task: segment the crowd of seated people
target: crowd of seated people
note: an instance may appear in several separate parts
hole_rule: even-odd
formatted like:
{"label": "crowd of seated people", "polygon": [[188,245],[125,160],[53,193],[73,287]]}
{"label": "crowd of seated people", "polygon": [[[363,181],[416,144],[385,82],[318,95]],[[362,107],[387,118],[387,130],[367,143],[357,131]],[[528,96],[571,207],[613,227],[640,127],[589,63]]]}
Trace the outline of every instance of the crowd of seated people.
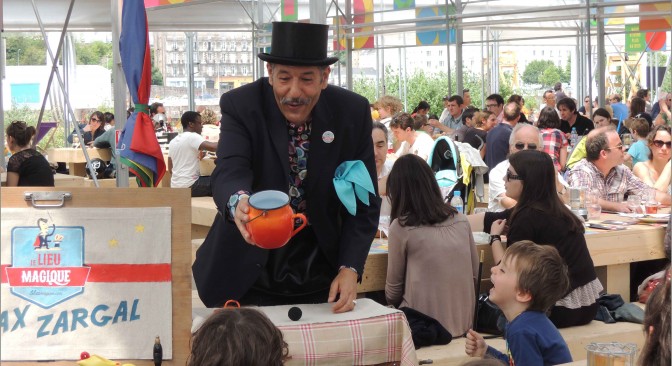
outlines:
{"label": "crowd of seated people", "polygon": [[[496,237],[507,227],[509,243],[525,239],[554,247],[568,266],[570,290],[549,309],[550,320],[559,328],[584,324],[594,319],[597,311],[597,300],[603,290],[587,249],[583,221],[568,209],[567,188],[579,188],[596,192],[603,209],[618,212],[630,212],[625,202],[628,195],[643,195],[652,190],[655,201],[667,206],[671,204],[670,165],[670,102],[666,94],[655,104],[656,110],[652,111],[647,92],[624,103],[623,98],[611,96],[611,105],[600,108],[586,96],[583,107],[578,111],[576,101],[565,95],[558,97],[557,90],[544,93],[546,103],[538,114],[530,114],[529,120],[522,111],[522,97],[510,96],[506,104],[502,96],[494,94],[486,98],[484,111],[461,104],[454,106],[455,102],[463,99],[458,95],[444,97],[444,109],[439,120],[423,114],[430,109],[421,102],[415,117],[402,112],[390,116],[389,108],[377,103],[372,104],[372,109],[388,123],[392,132],[385,137],[385,126],[374,120],[372,139],[375,147],[380,193],[390,202],[392,221],[388,237],[389,250],[386,295],[388,303],[397,306],[419,307],[439,320],[453,315],[435,311],[417,299],[424,286],[409,286],[409,270],[414,274],[423,273],[411,254],[418,242],[428,245],[432,242],[419,234],[430,235],[443,226],[435,223],[403,222],[410,217],[424,217],[414,211],[423,208],[418,192],[419,182],[414,182],[414,203],[406,208],[407,215],[400,214],[398,205],[409,200],[390,189],[397,161],[409,163],[407,155],[416,155],[425,160],[437,136],[447,135],[458,141],[463,141],[480,150],[485,161],[491,161],[488,213],[470,216],[469,231],[485,231]],[[493,253],[495,263],[501,259],[506,246],[494,240]],[[660,270],[660,263],[644,262],[645,272],[650,274]],[[626,152],[621,140],[631,136],[633,143]],[[405,179],[419,179],[420,169],[415,169],[415,176],[405,175]],[[468,250],[470,239],[466,239],[459,250]],[[435,280],[425,273],[427,283]],[[646,274],[632,274],[641,280]],[[571,139],[574,130],[579,138]],[[441,245],[452,245],[450,239]],[[464,134],[456,136],[460,127]],[[426,266],[432,258],[424,258]],[[621,125],[622,135],[616,130]]]}

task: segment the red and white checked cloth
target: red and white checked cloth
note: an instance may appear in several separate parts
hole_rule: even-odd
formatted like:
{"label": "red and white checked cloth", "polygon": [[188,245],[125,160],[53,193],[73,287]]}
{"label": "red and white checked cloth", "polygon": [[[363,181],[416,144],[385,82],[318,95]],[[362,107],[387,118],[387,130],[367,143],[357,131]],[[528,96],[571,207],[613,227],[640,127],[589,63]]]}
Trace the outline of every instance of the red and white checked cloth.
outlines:
{"label": "red and white checked cloth", "polygon": [[[414,366],[418,364],[417,358],[409,326],[404,314],[398,310],[385,307],[369,299],[358,299],[354,311],[335,315],[331,309],[333,304],[327,303],[263,307],[259,307],[283,333],[284,339],[288,345],[290,358],[284,365],[373,365],[391,362],[395,362],[401,365]],[[298,306],[302,311],[302,318],[298,321],[291,321],[288,317],[288,311],[293,306]],[[213,309],[206,309],[211,313]]]}
{"label": "red and white checked cloth", "polygon": [[303,314],[301,320],[294,322],[289,319],[287,313],[292,306],[277,306],[260,308],[281,330],[288,345],[291,358],[285,365],[372,365],[389,362],[398,362],[402,365],[417,365],[417,359],[409,327],[405,316],[401,311],[383,306],[369,299],[360,299],[352,312],[337,314],[332,313],[332,304],[327,303],[319,304],[298,305]]}

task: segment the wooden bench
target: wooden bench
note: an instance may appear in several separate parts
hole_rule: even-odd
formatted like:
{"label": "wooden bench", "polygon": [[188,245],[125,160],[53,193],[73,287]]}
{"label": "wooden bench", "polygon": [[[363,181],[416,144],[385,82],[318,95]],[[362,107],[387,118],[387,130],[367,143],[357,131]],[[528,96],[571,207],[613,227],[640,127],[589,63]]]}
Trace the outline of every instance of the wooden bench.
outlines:
{"label": "wooden bench", "polygon": [[[622,322],[607,324],[600,321],[593,321],[587,325],[563,329],[559,330],[568,345],[573,360],[586,360],[585,346],[593,342],[612,342],[635,343],[641,351],[645,337],[641,324]],[[434,365],[460,365],[471,359],[465,352],[466,339],[463,337],[454,339],[447,345],[426,347],[416,350],[418,360],[432,359]],[[487,344],[503,352],[507,349],[503,338],[486,339]]]}

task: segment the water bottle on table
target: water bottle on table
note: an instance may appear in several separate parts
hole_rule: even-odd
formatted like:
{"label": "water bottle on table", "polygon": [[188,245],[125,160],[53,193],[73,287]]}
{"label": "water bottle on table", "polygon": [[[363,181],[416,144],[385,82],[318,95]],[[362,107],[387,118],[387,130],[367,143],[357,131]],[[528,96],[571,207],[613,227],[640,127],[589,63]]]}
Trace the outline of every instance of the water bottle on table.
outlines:
{"label": "water bottle on table", "polygon": [[461,197],[461,192],[459,191],[455,191],[453,196],[451,200],[450,201],[450,205],[454,207],[459,213],[464,213],[464,205],[463,201]]}
{"label": "water bottle on table", "polygon": [[579,137],[578,139],[578,134],[575,127],[572,127],[572,129],[570,135],[570,149],[568,149],[568,152],[574,149],[578,143]]}

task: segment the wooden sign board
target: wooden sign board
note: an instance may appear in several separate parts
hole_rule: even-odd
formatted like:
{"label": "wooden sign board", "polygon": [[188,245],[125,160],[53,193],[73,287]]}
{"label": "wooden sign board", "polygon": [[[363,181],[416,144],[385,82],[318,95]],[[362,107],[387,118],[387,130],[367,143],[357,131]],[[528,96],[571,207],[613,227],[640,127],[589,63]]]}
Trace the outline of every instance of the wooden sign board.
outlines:
{"label": "wooden sign board", "polygon": [[[166,189],[144,189],[140,195],[138,189],[122,188],[68,188],[63,187],[49,188],[36,187],[30,188],[2,188],[1,202],[3,223],[10,219],[4,213],[24,211],[15,209],[33,209],[33,202],[25,200],[25,192],[68,192],[72,198],[65,201],[63,207],[69,209],[81,208],[136,209],[151,208],[152,213],[159,207],[170,211],[170,240],[172,245],[170,251],[170,295],[172,299],[165,305],[157,304],[152,306],[154,311],[170,313],[172,306],[172,328],[172,344],[167,345],[172,351],[172,359],[163,361],[163,365],[184,365],[189,355],[189,346],[191,322],[191,252],[190,231],[191,221],[190,196],[188,190]],[[142,360],[112,360],[121,364],[131,363],[137,366],[154,364],[152,360],[152,350],[150,347]],[[39,364],[56,365],[73,365],[78,356],[69,354],[53,361],[41,362]],[[10,362],[4,360],[2,364],[21,366],[26,365],[34,365],[35,361]],[[128,303],[126,316],[132,317],[133,307]],[[81,349],[92,354],[97,354],[96,349]],[[8,262],[3,251],[2,262],[5,266]],[[53,204],[58,202],[40,202],[36,204]],[[7,319],[11,318],[8,309],[0,309],[7,312]],[[146,334],[152,340],[155,334]],[[36,348],[34,351],[37,355],[41,350]],[[148,245],[158,245],[152,242],[147,242]],[[2,286],[7,287],[8,283],[3,282]],[[116,218],[109,217],[110,223]],[[107,357],[103,352],[100,356]]]}

